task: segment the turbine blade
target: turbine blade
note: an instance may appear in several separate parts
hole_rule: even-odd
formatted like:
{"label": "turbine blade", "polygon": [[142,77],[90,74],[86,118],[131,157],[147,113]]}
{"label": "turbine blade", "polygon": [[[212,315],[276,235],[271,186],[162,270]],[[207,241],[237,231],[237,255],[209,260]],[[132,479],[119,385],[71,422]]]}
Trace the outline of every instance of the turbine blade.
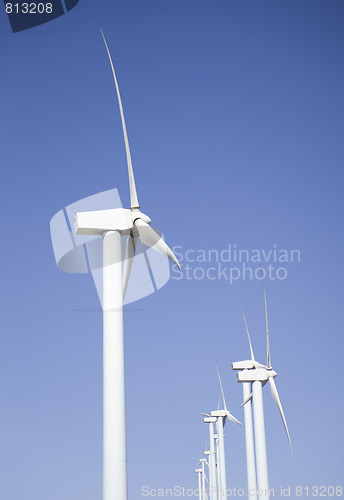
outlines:
{"label": "turbine blade", "polygon": [[226,401],[225,400],[223,388],[221,379],[217,365],[216,368],[219,380],[222,396],[224,405],[224,409],[227,411]]}
{"label": "turbine blade", "polygon": [[273,378],[269,376],[269,380],[271,392],[273,398],[277,406],[281,416],[287,435],[290,446],[291,452],[292,454],[292,446],[288,428],[287,424],[283,410],[282,405],[280,400],[275,382]]}
{"label": "turbine blade", "polygon": [[242,407],[248,402],[251,400],[253,395],[252,392],[251,393],[244,401],[240,406],[241,407]]}
{"label": "turbine blade", "polygon": [[207,417],[211,417],[211,415],[209,414],[203,413],[201,413],[199,414]]}
{"label": "turbine blade", "polygon": [[126,242],[125,256],[123,272],[123,297],[125,296],[129,279],[130,274],[135,253],[137,241],[137,236],[129,235]]}
{"label": "turbine blade", "polygon": [[144,221],[139,218],[135,220],[134,224],[138,231],[142,243],[155,250],[163,255],[167,257],[180,268],[180,264],[172,251],[160,236],[155,232],[153,228]]}
{"label": "turbine blade", "polygon": [[220,408],[221,395],[221,391],[220,390],[219,396],[217,410],[221,409]]}
{"label": "turbine blade", "polygon": [[238,420],[229,412],[228,411],[227,417],[229,420],[233,422],[238,424],[243,427],[243,424]]}
{"label": "turbine blade", "polygon": [[120,113],[122,125],[126,153],[128,170],[131,205],[131,209],[139,208],[139,204],[136,189],[131,157],[124,115],[122,103],[118,84],[113,63],[109,49],[102,29],[101,28],[101,32],[109,59],[115,84]]}
{"label": "turbine blade", "polygon": [[267,368],[271,368],[271,363],[270,348],[269,335],[268,320],[267,305],[265,289],[264,283],[263,274],[261,266],[260,265],[261,274],[261,278],[263,290],[264,299],[265,313],[266,330],[267,346]]}
{"label": "turbine blade", "polygon": [[245,316],[243,309],[240,303],[240,306],[242,313],[244,321],[247,334],[250,348],[251,354],[251,360],[254,361],[255,361],[254,352],[253,354],[253,349],[249,332]]}

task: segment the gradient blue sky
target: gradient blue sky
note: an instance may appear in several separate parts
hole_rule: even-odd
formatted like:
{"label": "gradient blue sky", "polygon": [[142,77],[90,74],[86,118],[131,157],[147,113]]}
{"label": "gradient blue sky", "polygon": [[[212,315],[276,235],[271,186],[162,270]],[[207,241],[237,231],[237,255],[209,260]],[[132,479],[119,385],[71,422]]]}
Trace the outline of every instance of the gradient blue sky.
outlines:
{"label": "gradient blue sky", "polygon": [[[12,35],[5,12],[0,11],[2,224],[1,328],[0,499],[7,500],[93,500],[102,496],[102,365],[101,314],[91,276],[68,275],[57,271],[50,241],[49,220],[58,210],[79,199],[117,186],[124,204],[129,200],[124,147],[113,83],[99,28],[103,27],[116,65],[125,111],[141,207],[164,232],[168,243],[188,249],[225,249],[230,244],[249,249],[300,249],[302,262],[288,265],[287,280],[266,280],[270,321],[272,360],[294,447],[292,460],[279,414],[266,387],[265,404],[271,488],[282,485],[341,485],[343,480],[342,379],[343,357],[343,218],[344,8],[342,0],[196,0],[98,1],[82,0],[69,14],[33,30]],[[141,487],[166,488],[175,486],[197,487],[193,470],[203,450],[208,432],[198,413],[216,408],[218,393],[215,362],[221,371],[229,408],[238,419],[243,419],[241,390],[229,363],[249,356],[238,300],[245,308],[257,357],[265,360],[264,315],[261,287],[259,281],[171,280],[162,290],[125,309],[129,500],[141,499]],[[228,486],[247,487],[243,430],[230,424],[226,429]]]}

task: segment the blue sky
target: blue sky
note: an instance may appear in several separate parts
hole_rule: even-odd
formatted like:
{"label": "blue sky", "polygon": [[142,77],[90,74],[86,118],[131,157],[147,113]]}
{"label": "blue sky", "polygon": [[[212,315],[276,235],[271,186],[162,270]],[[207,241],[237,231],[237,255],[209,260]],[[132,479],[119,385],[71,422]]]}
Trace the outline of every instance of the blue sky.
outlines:
{"label": "blue sky", "polygon": [[[271,336],[272,365],[279,375],[276,380],[295,450],[291,459],[283,426],[267,387],[264,396],[271,487],[343,484],[342,379],[343,327],[342,323],[343,277],[342,257],[344,69],[343,2],[335,0],[136,1],[98,2],[82,0],[69,14],[33,30],[12,34],[4,11],[0,16],[2,194],[1,198],[2,262],[1,364],[0,497],[6,500],[92,500],[101,496],[102,427],[101,311],[91,277],[67,274],[57,271],[50,242],[49,221],[58,210],[81,198],[116,187],[124,204],[130,203],[124,147],[111,73],[99,29],[103,28],[115,63],[124,105],[139,197],[144,212],[163,230],[168,244],[188,249],[223,250],[231,244],[241,249],[299,249],[302,261],[286,264],[287,279],[266,280]],[[178,485],[196,489],[194,469],[204,448],[208,432],[198,413],[215,409],[219,395],[215,363],[220,367],[228,406],[236,417],[243,420],[242,391],[229,364],[250,355],[238,303],[245,309],[257,358],[265,361],[264,314],[261,286],[258,280],[192,279],[172,279],[160,291],[125,309],[129,494],[130,500],[142,498],[141,487],[166,488]],[[228,487],[246,488],[244,430],[228,425],[226,432]],[[212,263],[191,264],[206,270]]]}

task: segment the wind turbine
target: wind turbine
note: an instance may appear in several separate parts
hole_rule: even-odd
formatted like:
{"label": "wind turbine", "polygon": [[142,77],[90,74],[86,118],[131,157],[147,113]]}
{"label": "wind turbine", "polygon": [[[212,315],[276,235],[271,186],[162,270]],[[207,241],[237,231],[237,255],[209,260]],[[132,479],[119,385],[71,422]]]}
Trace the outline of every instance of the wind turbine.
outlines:
{"label": "wind turbine", "polygon": [[203,500],[202,483],[202,476],[203,470],[202,468],[199,468],[195,469],[195,471],[197,473],[198,485],[198,492],[199,500]]}
{"label": "wind turbine", "polygon": [[211,411],[209,415],[205,414],[206,417],[210,418],[215,417],[216,419],[218,439],[218,454],[217,459],[219,470],[219,474],[220,484],[218,484],[218,492],[220,498],[227,498],[226,468],[225,461],[224,434],[224,427],[227,419],[242,426],[242,425],[229,411],[226,404],[221,378],[218,370],[216,367],[219,380],[223,402],[224,408],[223,410],[218,409],[214,411]]}
{"label": "wind turbine", "polygon": [[[206,464],[208,468],[209,481],[204,470],[204,480],[207,481],[209,487],[210,483],[210,454],[211,454],[210,450],[207,450],[203,453],[205,457],[208,457],[208,461],[207,458],[203,459],[201,459],[201,461],[204,460],[204,468]],[[207,499],[211,499],[211,498],[210,494],[209,497],[205,488],[204,490],[204,497]]]}
{"label": "wind turbine", "polygon": [[[219,456],[219,449],[218,428],[218,421],[216,421],[216,432],[218,432],[214,435],[215,443],[216,465],[215,463],[216,469],[217,490],[217,492],[220,497],[221,487],[220,469]],[[220,390],[219,396],[217,410],[221,409],[220,408],[221,398],[221,392]]]}
{"label": "wind turbine", "polygon": [[[265,313],[266,334],[267,348],[267,361],[266,365],[261,364],[256,361],[254,355],[251,341],[244,314],[243,314],[249,341],[251,354],[251,360],[232,363],[232,369],[237,371],[237,381],[244,383],[244,406],[253,401],[254,428],[256,459],[258,490],[260,499],[269,500],[270,496],[267,459],[264,415],[262,387],[269,381],[272,396],[278,408],[284,425],[291,449],[292,450],[291,442],[288,428],[284,413],[277,389],[274,379],[277,374],[272,368],[271,361],[268,320],[266,296],[264,282],[262,278]],[[254,475],[254,462],[252,420],[252,413],[246,409],[245,418],[245,425],[247,418],[248,427],[246,443],[247,465],[249,492],[255,487]],[[249,393],[251,383],[252,385],[252,393]]]}
{"label": "wind turbine", "polygon": [[[246,453],[247,471],[248,497],[252,500],[257,500],[257,490],[256,467],[255,460],[254,439],[252,413],[252,382],[243,382],[243,401],[244,411],[245,431]],[[252,360],[247,363],[255,363],[255,360],[252,345],[244,311],[240,305],[242,313],[248,338]]]}
{"label": "wind turbine", "polygon": [[204,458],[200,459],[200,461],[202,469],[202,500],[206,500],[207,495],[206,490],[206,482],[205,465],[207,464],[207,460]]}
{"label": "wind turbine", "polygon": [[[206,486],[205,481],[206,483],[205,466],[206,464],[209,465],[206,459],[202,457],[197,465],[197,469],[194,470],[197,474],[197,476],[199,484],[199,500],[206,500]],[[201,466],[201,468],[198,467]]]}
{"label": "wind turbine", "polygon": [[[103,500],[127,500],[127,469],[126,446],[124,349],[123,324],[123,297],[127,287],[138,238],[145,244],[168,258],[180,268],[179,264],[172,251],[150,225],[151,219],[140,211],[122,103],[114,67],[104,35],[101,31],[110,63],[115,84],[123,131],[129,179],[130,195],[130,209],[115,209],[75,213],[74,221],[76,234],[87,235],[101,235],[103,239]],[[122,272],[122,236],[127,236],[124,267]]]}
{"label": "wind turbine", "polygon": [[216,476],[215,453],[215,448],[214,429],[214,425],[218,418],[211,416],[207,414],[202,414],[206,417],[203,418],[203,422],[209,424],[209,443],[210,447],[209,454],[209,494],[210,500],[217,500],[217,484]]}

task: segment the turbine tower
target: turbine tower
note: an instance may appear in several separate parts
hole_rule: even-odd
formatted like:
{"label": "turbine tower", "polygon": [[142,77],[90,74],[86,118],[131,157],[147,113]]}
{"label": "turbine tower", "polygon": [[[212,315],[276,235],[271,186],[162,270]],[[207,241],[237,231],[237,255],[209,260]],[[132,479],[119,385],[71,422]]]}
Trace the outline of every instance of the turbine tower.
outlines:
{"label": "turbine tower", "polygon": [[[145,244],[168,258],[179,267],[179,263],[171,250],[163,240],[150,225],[151,219],[140,211],[122,103],[114,67],[104,35],[101,31],[110,63],[115,84],[123,131],[128,169],[131,205],[129,209],[115,209],[75,213],[75,234],[88,235],[101,235],[103,239],[103,500],[127,500],[126,420],[125,415],[124,337],[123,332],[123,299],[127,286],[132,265],[138,238]],[[122,236],[127,236],[124,265],[122,271]]]}
{"label": "turbine tower", "polygon": [[199,468],[195,469],[195,471],[197,473],[198,485],[198,494],[199,500],[203,500],[202,483],[202,476],[203,470],[202,468]]}
{"label": "turbine tower", "polygon": [[[243,382],[243,401],[244,410],[245,432],[246,451],[247,473],[248,497],[252,500],[257,500],[257,488],[256,467],[255,458],[254,439],[252,413],[252,382]],[[255,363],[255,360],[252,345],[244,311],[240,305],[242,313],[248,338],[251,355],[251,361]]]}
{"label": "turbine tower", "polygon": [[207,495],[206,490],[206,481],[205,466],[207,463],[207,462],[205,458],[201,458],[203,459],[200,459],[200,462],[202,470],[202,500],[206,500]]}
{"label": "turbine tower", "polygon": [[[209,488],[210,484],[210,454],[211,454],[210,450],[206,450],[203,454],[206,456],[204,457],[208,457],[208,461],[207,462],[207,458],[203,459],[201,459],[201,461],[204,460],[204,464],[207,465],[208,469],[208,473],[209,479],[208,479],[204,469],[204,481],[207,481],[208,485]],[[209,497],[206,489],[204,489],[204,500],[207,499],[211,499],[210,492],[209,493]]]}
{"label": "turbine tower", "polygon": [[[251,399],[253,403],[254,429],[257,479],[259,495],[259,499],[266,500],[270,499],[267,458],[264,415],[262,387],[269,381],[272,396],[278,408],[284,425],[291,449],[292,450],[290,437],[288,428],[284,413],[274,379],[277,374],[272,368],[271,362],[267,307],[264,283],[262,278],[265,314],[267,349],[267,365],[259,364],[255,359],[245,317],[244,319],[249,341],[251,354],[251,360],[232,363],[232,369],[237,371],[237,380],[244,384],[244,401],[243,405],[251,404]],[[255,477],[254,463],[252,417],[252,413],[245,408],[245,425],[249,425],[246,431],[246,445],[247,467],[248,483],[249,493],[255,488],[257,497],[257,490],[255,486],[254,475]],[[253,392],[249,393],[251,383]],[[256,498],[253,494],[250,498]]]}
{"label": "turbine tower", "polygon": [[217,434],[214,435],[215,443],[215,451],[216,461],[215,465],[216,469],[217,492],[217,493],[220,498],[221,490],[221,486],[220,469],[221,471],[219,456],[220,456],[219,449],[218,429],[218,422],[217,420],[216,425]]}
{"label": "turbine tower", "polygon": [[210,446],[209,455],[209,494],[210,500],[217,500],[217,480],[216,476],[215,453],[215,448],[214,429],[214,425],[218,419],[207,414],[203,414],[207,416],[203,420],[203,422],[209,424],[209,442]]}
{"label": "turbine tower", "polygon": [[219,475],[218,473],[219,480],[217,486],[217,488],[219,499],[227,498],[227,490],[226,471],[225,458],[224,435],[224,430],[225,424],[227,419],[242,426],[242,425],[229,411],[226,404],[221,378],[218,369],[217,370],[220,385],[224,408],[222,411],[218,409],[209,413],[211,414],[204,414],[206,417],[211,418],[216,417],[217,435],[218,448],[217,461],[217,466],[219,470]]}

